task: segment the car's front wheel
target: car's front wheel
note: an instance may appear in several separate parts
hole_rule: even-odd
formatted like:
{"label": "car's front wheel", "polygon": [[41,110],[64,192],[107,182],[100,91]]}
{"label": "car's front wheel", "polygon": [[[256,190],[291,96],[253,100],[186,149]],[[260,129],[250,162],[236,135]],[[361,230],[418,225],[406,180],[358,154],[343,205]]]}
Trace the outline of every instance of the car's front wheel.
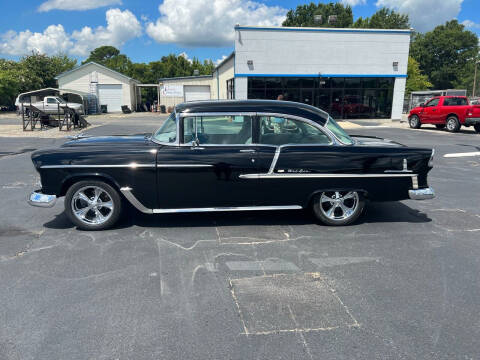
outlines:
{"label": "car's front wheel", "polygon": [[348,225],[357,220],[364,210],[365,202],[360,193],[356,191],[331,191],[327,192],[323,192],[316,195],[313,200],[313,210],[316,217],[322,222],[327,225],[341,226],[342,225]]}
{"label": "car's front wheel", "polygon": [[85,230],[102,230],[113,226],[119,218],[121,211],[121,198],[117,191],[111,186],[105,182],[90,180],[78,182],[72,185],[68,190],[65,197],[65,211],[70,220],[79,228]]}
{"label": "car's front wheel", "polygon": [[480,124],[476,124],[475,126],[474,124],[474,128],[477,133],[480,133]]}
{"label": "car's front wheel", "polygon": [[421,127],[421,123],[420,118],[416,115],[412,115],[409,119],[409,126],[414,129],[419,129]]}

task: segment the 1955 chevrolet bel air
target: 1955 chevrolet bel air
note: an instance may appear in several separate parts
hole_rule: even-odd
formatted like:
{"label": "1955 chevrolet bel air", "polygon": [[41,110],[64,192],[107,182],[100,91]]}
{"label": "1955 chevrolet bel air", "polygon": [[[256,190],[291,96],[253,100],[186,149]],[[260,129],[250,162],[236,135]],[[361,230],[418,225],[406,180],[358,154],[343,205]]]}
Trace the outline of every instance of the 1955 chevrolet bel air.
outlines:
{"label": "1955 chevrolet bel air", "polygon": [[35,206],[52,207],[58,197],[65,196],[65,211],[73,223],[82,229],[99,230],[112,226],[118,219],[125,200],[141,212],[149,214],[187,212],[300,209],[311,208],[318,219],[327,225],[346,225],[352,223],[361,215],[366,200],[375,201],[419,200],[434,198],[434,191],[428,187],[427,176],[432,167],[433,150],[407,147],[396,142],[374,137],[350,136],[326,113],[309,105],[283,101],[245,100],[241,101],[211,101],[191,102],[178,105],[158,131],[149,135],[91,137],[79,136],[56,149],[35,151],[32,155],[32,161],[41,178],[42,188],[29,196],[29,203]]}

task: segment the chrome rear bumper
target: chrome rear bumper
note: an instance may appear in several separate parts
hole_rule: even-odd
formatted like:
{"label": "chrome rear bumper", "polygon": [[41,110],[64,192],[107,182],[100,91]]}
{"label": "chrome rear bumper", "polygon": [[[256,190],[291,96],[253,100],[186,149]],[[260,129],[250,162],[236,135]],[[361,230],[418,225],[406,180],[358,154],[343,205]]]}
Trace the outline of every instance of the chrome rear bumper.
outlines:
{"label": "chrome rear bumper", "polygon": [[44,194],[39,191],[35,191],[30,194],[30,195],[27,201],[30,205],[38,207],[53,207],[55,204],[57,199],[56,195],[52,195]]}
{"label": "chrome rear bumper", "polygon": [[432,199],[435,197],[435,193],[433,189],[431,188],[424,188],[426,189],[421,189],[409,190],[409,195],[410,199],[417,200],[423,200]]}

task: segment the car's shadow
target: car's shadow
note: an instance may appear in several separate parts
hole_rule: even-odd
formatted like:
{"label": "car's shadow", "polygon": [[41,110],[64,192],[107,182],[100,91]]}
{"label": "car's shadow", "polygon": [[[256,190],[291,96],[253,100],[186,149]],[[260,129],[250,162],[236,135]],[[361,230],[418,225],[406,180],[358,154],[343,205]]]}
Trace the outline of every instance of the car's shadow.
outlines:
{"label": "car's shadow", "polygon": [[[149,215],[141,213],[128,206],[114,229],[120,229],[129,228],[134,226],[147,228],[151,227],[162,228],[182,228],[224,226],[238,226],[247,225],[251,226],[314,225],[320,224],[310,211],[304,210],[280,211],[248,211],[228,212],[161,214]],[[400,202],[386,202],[384,203],[367,203],[365,212],[355,224],[376,223],[424,223],[433,221],[427,215]],[[44,224],[47,229],[69,229],[75,227],[62,212],[52,220]]]}

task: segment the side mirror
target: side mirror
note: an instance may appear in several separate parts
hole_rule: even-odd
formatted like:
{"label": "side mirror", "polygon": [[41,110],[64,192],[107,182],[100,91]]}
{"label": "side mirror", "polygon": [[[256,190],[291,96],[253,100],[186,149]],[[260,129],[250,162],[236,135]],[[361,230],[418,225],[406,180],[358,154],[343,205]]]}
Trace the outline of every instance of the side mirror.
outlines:
{"label": "side mirror", "polygon": [[425,103],[422,103],[418,106],[422,107],[425,107]]}

